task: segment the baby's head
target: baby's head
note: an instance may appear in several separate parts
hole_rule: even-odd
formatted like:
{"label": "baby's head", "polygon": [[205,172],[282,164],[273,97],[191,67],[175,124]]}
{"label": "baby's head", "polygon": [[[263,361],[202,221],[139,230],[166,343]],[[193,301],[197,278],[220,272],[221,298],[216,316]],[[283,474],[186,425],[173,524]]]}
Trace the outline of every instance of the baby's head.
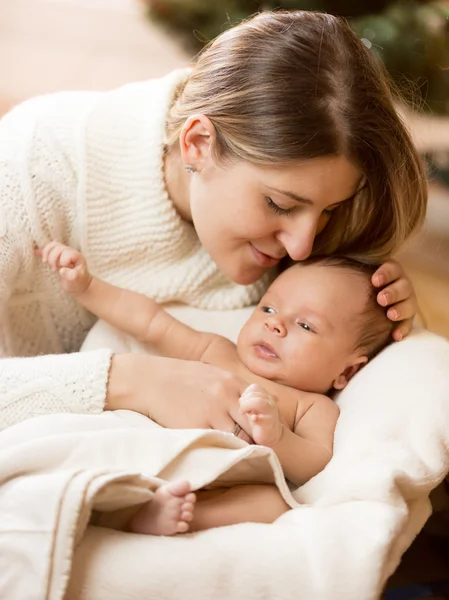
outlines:
{"label": "baby's head", "polygon": [[239,357],[249,370],[257,375],[304,391],[326,393],[331,389],[343,389],[351,377],[370,359],[388,343],[394,325],[387,317],[383,308],[377,304],[376,291],[371,282],[371,277],[377,267],[360,263],[344,257],[324,257],[311,259],[293,266],[281,274],[270,287],[240,333],[237,345]]}

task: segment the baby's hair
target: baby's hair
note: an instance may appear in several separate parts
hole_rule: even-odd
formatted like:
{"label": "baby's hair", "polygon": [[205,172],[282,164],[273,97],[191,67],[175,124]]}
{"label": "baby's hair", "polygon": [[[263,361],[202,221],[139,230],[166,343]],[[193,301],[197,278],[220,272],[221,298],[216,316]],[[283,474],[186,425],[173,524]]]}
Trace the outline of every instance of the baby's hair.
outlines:
{"label": "baby's hair", "polygon": [[333,267],[343,269],[357,276],[361,276],[366,282],[367,294],[366,303],[364,309],[360,315],[358,326],[357,342],[354,350],[361,350],[370,360],[383,349],[386,345],[392,341],[391,335],[395,324],[386,316],[386,309],[379,305],[377,301],[377,295],[379,291],[372,285],[371,280],[372,276],[380,265],[373,265],[361,262],[344,256],[335,255],[333,256],[312,257],[298,264],[302,266],[307,265],[315,265]]}
{"label": "baby's hair", "polygon": [[359,193],[333,211],[331,220],[315,241],[314,254],[340,253],[362,261],[381,262],[390,257],[424,220],[427,200],[427,184],[422,164],[408,132],[394,106],[397,99],[388,83],[385,69],[344,20],[327,13],[296,11],[263,12],[223,33],[205,48],[185,83],[181,86],[168,116],[166,145],[170,149],[179,145],[179,135],[186,120],[190,115],[203,114],[214,124],[216,136],[212,150],[215,161],[243,161],[262,166],[284,165],[324,156],[345,156],[362,171],[364,179]]}

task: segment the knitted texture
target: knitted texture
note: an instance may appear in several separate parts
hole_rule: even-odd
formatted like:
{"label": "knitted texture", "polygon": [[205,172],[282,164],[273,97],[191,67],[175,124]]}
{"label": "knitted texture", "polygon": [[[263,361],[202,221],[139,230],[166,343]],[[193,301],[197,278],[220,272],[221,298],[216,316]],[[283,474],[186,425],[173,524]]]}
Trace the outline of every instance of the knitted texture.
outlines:
{"label": "knitted texture", "polygon": [[168,196],[163,177],[163,152],[166,117],[176,89],[189,72],[184,70],[174,72],[162,79],[128,85],[102,96],[90,114],[86,124],[83,162],[86,166],[85,177],[79,191],[79,212],[84,215],[86,225],[81,245],[93,273],[117,285],[145,293],[160,302],[177,301],[207,309],[232,309],[252,304],[259,300],[265,286],[263,281],[247,287],[236,285],[220,272],[200,243],[193,227],[180,217]]}
{"label": "knitted texture", "polygon": [[98,350],[94,352],[75,353],[68,355],[53,355],[28,358],[9,358],[0,360],[0,427],[4,428],[31,417],[51,413],[71,412],[76,413],[99,413],[103,410],[106,391],[107,374],[109,369],[111,354],[108,350]]}
{"label": "knitted texture", "polygon": [[82,114],[90,108],[95,95],[59,94],[29,101],[18,107],[0,121],[0,323],[0,348],[3,356],[30,356],[38,354],[70,352],[78,349],[93,323],[93,318],[62,290],[57,276],[34,255],[34,249],[42,246],[53,239],[78,246],[76,203],[77,184],[76,143],[75,132],[81,125]]}
{"label": "knitted texture", "polygon": [[[61,290],[57,276],[34,255],[34,250],[54,239],[83,250],[93,273],[114,284],[147,294],[160,302],[177,301],[208,309],[232,309],[258,302],[267,281],[261,281],[251,286],[238,286],[223,275],[200,244],[192,225],[181,219],[167,194],[163,176],[163,153],[166,116],[178,86],[189,73],[184,69],[162,78],[129,85],[107,92],[66,92],[28,100],[0,120],[0,352],[2,356],[34,356],[38,354],[57,354],[77,351],[94,321],[93,317]],[[43,402],[42,384],[34,393],[31,374],[37,362],[8,360],[0,365],[0,422],[15,422],[40,410],[85,412],[98,411],[104,400],[108,371],[103,355],[93,353],[88,362],[92,369],[87,373],[85,360],[68,357],[48,358],[40,364],[49,397]],[[68,389],[74,390],[72,382],[76,380],[84,391],[77,400],[77,392],[61,394],[66,376]],[[63,364],[71,364],[74,371],[62,368]],[[14,417],[14,405],[21,408]]]}

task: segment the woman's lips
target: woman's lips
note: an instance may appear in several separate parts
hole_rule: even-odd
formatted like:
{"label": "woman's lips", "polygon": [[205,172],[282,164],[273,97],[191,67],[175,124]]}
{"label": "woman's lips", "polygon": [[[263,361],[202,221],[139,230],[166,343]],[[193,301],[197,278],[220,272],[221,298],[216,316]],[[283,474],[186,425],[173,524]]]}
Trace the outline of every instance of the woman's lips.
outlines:
{"label": "woman's lips", "polygon": [[260,342],[262,343],[259,343],[254,346],[255,352],[260,358],[267,359],[277,359],[278,357],[276,353],[272,347],[264,342]]}
{"label": "woman's lips", "polygon": [[281,259],[273,257],[264,253],[260,251],[251,243],[250,244],[251,250],[256,261],[259,265],[266,268],[275,266],[279,263]]}

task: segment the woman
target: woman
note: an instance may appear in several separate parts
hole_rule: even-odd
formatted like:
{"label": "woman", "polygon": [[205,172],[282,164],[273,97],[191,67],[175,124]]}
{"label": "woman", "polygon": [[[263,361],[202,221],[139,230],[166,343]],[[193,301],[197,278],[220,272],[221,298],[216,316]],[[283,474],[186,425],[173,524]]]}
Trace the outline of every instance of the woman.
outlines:
{"label": "woman", "polygon": [[[179,301],[203,308],[232,309],[256,302],[281,259],[303,260],[312,252],[343,253],[363,260],[386,260],[423,221],[427,199],[424,172],[409,136],[396,113],[382,69],[346,23],[330,15],[296,12],[264,13],[222,34],[202,53],[193,69],[175,72],[162,79],[134,84],[106,93],[64,93],[32,100],[16,108],[0,122],[0,204],[1,344],[3,356],[28,356],[0,360],[0,421],[2,428],[34,415],[52,412],[100,412],[105,409],[128,408],[147,414],[164,426],[164,415],[188,403],[190,411],[180,411],[180,428],[197,421],[196,413],[207,414],[210,427],[232,432],[236,422],[246,428],[236,402],[246,383],[210,365],[141,355],[112,355],[108,352],[61,354],[78,350],[93,319],[60,291],[57,274],[49,274],[33,253],[53,238],[83,250],[94,274],[118,285],[144,292],[159,301]],[[381,304],[389,307],[389,317],[398,321],[396,340],[407,334],[416,308],[412,287],[398,264],[388,260],[373,277]]]}

